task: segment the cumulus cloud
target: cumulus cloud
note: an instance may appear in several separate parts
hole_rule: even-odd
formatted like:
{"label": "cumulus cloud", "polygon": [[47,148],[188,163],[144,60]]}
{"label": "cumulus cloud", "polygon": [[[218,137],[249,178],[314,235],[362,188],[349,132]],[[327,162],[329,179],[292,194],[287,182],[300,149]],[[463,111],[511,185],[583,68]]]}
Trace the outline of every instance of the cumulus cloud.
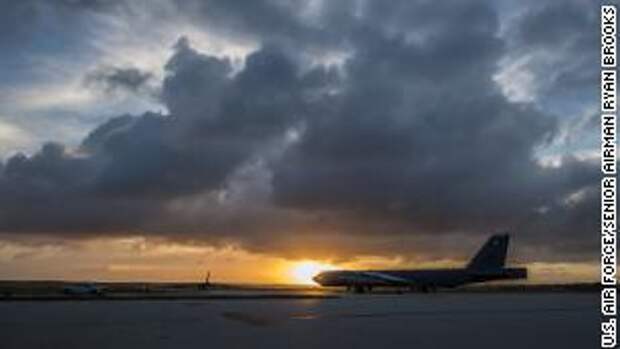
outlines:
{"label": "cumulus cloud", "polygon": [[[558,166],[544,166],[536,156],[539,149],[549,146],[562,130],[562,120],[536,102],[511,99],[497,77],[506,59],[555,45],[554,32],[572,27],[573,17],[581,14],[549,5],[524,11],[503,36],[497,7],[488,2],[438,4],[422,1],[366,2],[323,2],[296,12],[295,2],[253,2],[249,8],[218,1],[176,2],[176,8],[190,20],[208,22],[207,28],[224,37],[242,36],[259,42],[259,48],[246,56],[240,67],[232,58],[199,52],[186,37],[179,38],[164,68],[164,77],[156,95],[168,111],[113,117],[93,130],[75,150],[50,142],[33,156],[15,155],[0,166],[0,230],[6,232],[72,235],[151,233],[175,239],[201,240],[213,243],[231,241],[251,249],[283,254],[317,252],[336,249],[343,256],[361,253],[402,253],[413,250],[402,241],[418,242],[418,252],[435,239],[480,237],[500,228],[515,231],[528,259],[586,259],[594,256],[598,175],[596,163],[567,154]],[[138,92],[153,88],[152,75],[139,69],[114,67],[94,71],[85,79],[106,89]],[[557,28],[541,37],[536,36],[536,23],[550,16],[557,20]],[[556,76],[572,74],[593,57],[586,56]],[[334,65],[324,58],[335,52],[347,53]],[[575,47],[592,45],[585,36],[575,38]],[[462,249],[454,242],[451,250],[457,254]]]}
{"label": "cumulus cloud", "polygon": [[[70,152],[58,143],[48,143],[34,156],[17,155],[7,160],[1,178],[6,206],[3,224],[6,230],[69,230],[98,231],[122,228],[140,228],[144,214],[153,214],[169,199],[200,192],[221,189],[230,174],[264,146],[281,136],[303,110],[304,90],[313,86],[313,81],[297,75],[296,65],[276,49],[266,48],[249,56],[244,71],[231,77],[231,67],[228,61],[201,54],[192,49],[186,39],[180,39],[175,52],[166,66],[167,75],[162,88],[162,98],[170,108],[170,114],[147,113],[137,116],[125,115],[111,119],[91,132],[76,151]],[[58,200],[64,203],[57,213],[53,206],[46,210],[47,205]],[[136,218],[127,220],[115,216],[112,212]],[[29,222],[31,215],[39,218]],[[19,201],[25,205],[10,204]]]}

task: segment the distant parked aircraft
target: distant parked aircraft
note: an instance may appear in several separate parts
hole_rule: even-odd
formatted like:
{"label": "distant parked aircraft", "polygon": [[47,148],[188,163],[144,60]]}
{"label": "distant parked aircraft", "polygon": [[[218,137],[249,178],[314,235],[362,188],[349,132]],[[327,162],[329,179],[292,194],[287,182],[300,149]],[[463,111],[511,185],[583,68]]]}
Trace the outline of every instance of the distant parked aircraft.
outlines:
{"label": "distant parked aircraft", "polygon": [[504,268],[509,242],[509,234],[500,234],[491,236],[470,262],[464,268],[446,269],[404,270],[368,270],[362,271],[346,270],[326,271],[319,274],[312,279],[322,286],[340,286],[360,292],[371,291],[373,287],[404,287],[425,292],[433,291],[440,287],[451,288],[471,283],[477,283],[495,280],[514,279],[527,279],[527,268]]}
{"label": "distant parked aircraft", "polygon": [[94,284],[90,283],[81,283],[79,284],[75,284],[67,286],[63,288],[63,293],[70,295],[98,295],[102,294],[102,289]]}

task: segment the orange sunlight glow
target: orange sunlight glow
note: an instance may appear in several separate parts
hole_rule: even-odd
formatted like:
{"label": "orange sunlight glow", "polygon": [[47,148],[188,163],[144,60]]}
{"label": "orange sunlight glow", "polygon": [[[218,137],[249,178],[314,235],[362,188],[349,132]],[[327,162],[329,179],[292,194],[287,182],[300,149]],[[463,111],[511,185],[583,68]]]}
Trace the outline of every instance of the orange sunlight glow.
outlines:
{"label": "orange sunlight glow", "polygon": [[324,263],[313,261],[301,261],[295,263],[291,266],[290,273],[293,282],[300,284],[311,285],[316,283],[311,279],[319,273],[328,270],[333,270],[337,268],[332,265]]}

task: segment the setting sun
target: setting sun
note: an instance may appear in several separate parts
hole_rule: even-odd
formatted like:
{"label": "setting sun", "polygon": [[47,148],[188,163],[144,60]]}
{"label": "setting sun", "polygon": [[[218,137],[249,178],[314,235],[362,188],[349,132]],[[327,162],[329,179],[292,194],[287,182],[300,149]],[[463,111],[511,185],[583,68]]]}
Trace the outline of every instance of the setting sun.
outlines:
{"label": "setting sun", "polygon": [[331,270],[336,269],[333,265],[311,261],[303,261],[294,264],[291,268],[290,273],[292,279],[295,283],[304,284],[314,284],[312,278],[322,271]]}

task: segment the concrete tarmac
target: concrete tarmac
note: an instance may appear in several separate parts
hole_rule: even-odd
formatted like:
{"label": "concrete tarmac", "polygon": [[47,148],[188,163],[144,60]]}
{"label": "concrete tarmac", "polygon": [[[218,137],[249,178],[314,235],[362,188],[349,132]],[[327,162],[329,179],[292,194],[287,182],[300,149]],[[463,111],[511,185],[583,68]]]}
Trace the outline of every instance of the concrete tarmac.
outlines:
{"label": "concrete tarmac", "polygon": [[487,348],[599,348],[599,298],[597,293],[486,294],[437,293],[432,294],[378,295],[346,295],[337,299],[147,300],[125,301],[65,301],[43,302],[15,301],[0,302],[0,348],[10,349],[49,348],[282,348]]}

